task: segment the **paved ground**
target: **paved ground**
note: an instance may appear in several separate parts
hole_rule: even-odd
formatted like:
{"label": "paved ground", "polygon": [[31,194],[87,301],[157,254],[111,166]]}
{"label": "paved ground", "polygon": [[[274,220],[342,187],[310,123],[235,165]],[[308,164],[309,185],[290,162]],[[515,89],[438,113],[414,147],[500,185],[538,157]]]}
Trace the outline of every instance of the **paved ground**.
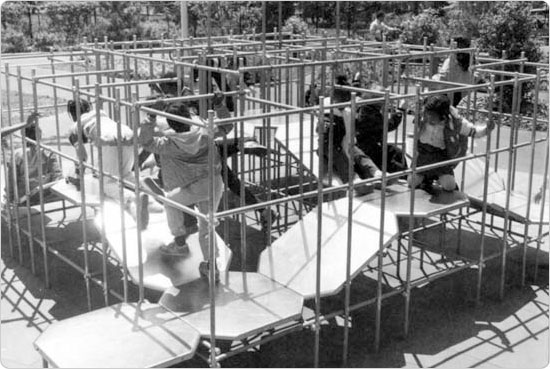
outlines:
{"label": "paved ground", "polygon": [[[481,305],[476,307],[474,301],[478,269],[466,269],[413,290],[411,310],[411,330],[408,338],[403,338],[403,321],[404,299],[398,295],[383,301],[381,351],[377,354],[373,351],[375,307],[371,305],[353,313],[350,334],[350,353],[348,365],[354,367],[519,367],[540,368],[548,365],[548,251],[541,251],[537,283],[533,282],[535,250],[529,247],[527,261],[527,284],[523,287],[519,286],[521,258],[519,250],[509,255],[505,297],[501,302],[498,298],[499,264],[496,259],[488,263],[484,275]],[[5,367],[39,368],[42,360],[31,344],[51,323],[87,312],[85,286],[81,275],[59,259],[50,257],[51,289],[45,289],[41,249],[34,247],[36,274],[32,274],[28,247],[22,247],[23,264],[19,264],[19,249],[15,246],[13,258],[9,245],[7,228],[2,224],[2,257],[0,261],[1,319],[0,338],[2,342],[0,360]],[[295,367],[312,366],[314,335],[310,330],[304,330],[262,346],[258,352],[241,354],[224,362],[223,366],[254,367]],[[58,213],[49,214],[47,226],[48,237],[59,251],[81,266],[84,261],[81,241],[82,224],[76,221],[78,213],[73,211],[62,222]],[[337,320],[322,326],[320,365],[328,368],[341,366],[343,329],[341,321]],[[375,280],[360,275],[355,281],[352,288],[354,299],[374,297],[376,289]],[[477,250],[479,240],[477,235],[466,233],[464,255]],[[104,306],[103,294],[98,287],[91,287],[92,309]],[[113,265],[108,265],[109,281],[114,286],[121,281],[121,271]],[[101,264],[100,252],[88,253],[93,271]],[[323,300],[324,309],[341,307],[341,298]],[[258,245],[262,234],[250,230],[248,245]],[[202,361],[195,359],[181,364],[186,367],[205,366]],[[88,238],[93,239],[98,236],[91,224],[87,223]],[[251,270],[258,251],[256,247],[249,252]],[[129,295],[131,300],[137,299],[137,289],[130,284]],[[155,293],[147,293],[146,297],[154,303],[160,297]],[[453,246],[453,231],[448,230],[448,244]],[[548,240],[542,249],[548,250]]]}

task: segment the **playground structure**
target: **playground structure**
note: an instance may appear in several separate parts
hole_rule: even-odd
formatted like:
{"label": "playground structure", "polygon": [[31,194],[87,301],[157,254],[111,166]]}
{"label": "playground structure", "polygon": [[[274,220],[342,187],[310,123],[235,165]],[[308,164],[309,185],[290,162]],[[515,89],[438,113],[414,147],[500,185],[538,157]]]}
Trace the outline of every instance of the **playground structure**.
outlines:
{"label": "playground structure", "polygon": [[[48,65],[22,66],[12,66],[7,57],[2,71],[6,85],[8,126],[20,124],[30,112],[53,108],[56,142],[50,146],[37,137],[36,145],[59,156],[66,174],[75,166],[82,167],[79,192],[63,180],[53,184],[39,183],[39,204],[4,204],[2,216],[8,226],[11,256],[24,263],[22,249],[29,249],[31,267],[34,273],[37,245],[42,252],[45,285],[49,286],[49,257],[58,257],[82,273],[90,312],[52,325],[34,344],[46,362],[58,367],[167,366],[199,355],[213,367],[227,358],[300,329],[314,329],[314,364],[318,366],[320,324],[341,316],[345,324],[344,353],[348,348],[348,331],[353,328],[353,312],[370,304],[376,304],[375,351],[380,346],[382,301],[399,293],[405,300],[404,336],[409,332],[409,304],[414,288],[465,268],[478,268],[477,302],[481,298],[484,264],[492,258],[501,262],[500,297],[504,296],[508,253],[523,252],[523,283],[527,247],[535,244],[537,251],[548,233],[548,203],[546,198],[549,142],[547,132],[529,131],[529,139],[521,141],[520,122],[536,125],[539,103],[534,99],[532,117],[520,114],[521,90],[530,83],[537,98],[548,73],[547,65],[518,60],[494,59],[476,55],[474,68],[486,76],[484,84],[468,85],[430,80],[440,61],[459,49],[391,42],[358,41],[340,37],[307,37],[265,32],[261,35],[239,35],[186,39],[115,42],[83,41],[78,51],[48,55]],[[147,112],[166,118],[167,113],[150,108],[150,84],[176,80],[181,91],[182,80],[196,95],[170,98],[165,101],[199,101],[199,115],[211,133],[216,123],[235,126],[226,139],[240,138],[240,152],[230,158],[230,168],[238,174],[242,185],[238,201],[226,192],[218,210],[212,202],[207,216],[173,202],[169,205],[208,221],[210,235],[217,235],[221,281],[219,285],[199,279],[197,259],[176,263],[159,256],[157,247],[171,239],[162,214],[153,214],[148,229],[140,233],[122,205],[104,196],[103,185],[106,176],[119,181],[121,199],[125,192],[145,193],[163,203],[170,201],[141,186],[140,179],[149,174],[136,169],[132,182],[98,170],[102,159],[90,144],[91,159],[87,164],[62,149],[65,100],[84,98],[136,133]],[[397,132],[388,134],[385,118],[384,143],[398,143],[408,155],[410,170],[389,174],[383,166],[383,177],[360,180],[351,175],[343,184],[319,162],[316,150],[322,150],[323,132],[316,133],[316,125],[330,109],[351,107],[353,119],[357,106],[382,102],[388,112],[405,99],[411,108]],[[498,128],[484,140],[471,140],[469,155],[452,161],[460,164],[455,171],[461,192],[431,194],[407,188],[401,176],[428,169],[416,166],[417,119],[421,101],[426,95],[465,92],[461,113],[471,121],[495,118]],[[59,252],[47,235],[45,215],[50,211],[72,211],[79,212],[78,221],[82,223],[83,266]],[[306,106],[305,94],[311,84],[317,83],[323,96],[328,96],[338,72],[360,75],[385,87],[384,93],[365,87],[339,86],[352,92],[352,102]],[[233,117],[215,121],[208,101],[213,96],[210,81],[214,72],[221,76],[221,89],[236,102]],[[376,280],[377,290],[371,299],[351,303],[351,282],[359,273]],[[256,271],[247,270],[246,260],[251,248],[250,232],[266,235]],[[467,229],[479,235],[479,255],[461,255],[461,233]],[[5,174],[17,143],[26,147],[31,141],[13,134],[2,149]],[[243,137],[252,136],[268,149],[265,158],[244,154]],[[502,92],[505,85],[513,86],[514,97],[510,113],[503,113]],[[91,307],[90,291],[95,285],[102,289],[106,307]],[[232,237],[238,237],[240,266],[230,269]],[[439,232],[439,243],[434,249],[418,235],[431,229]],[[55,106],[39,106],[38,90],[51,91]],[[341,308],[328,312],[323,309],[325,298],[341,297]],[[261,225],[257,210],[275,210],[279,217]],[[123,272],[122,284],[112,283],[107,272],[113,264]],[[15,90],[19,96],[19,120],[12,117],[10,93]],[[491,254],[484,249],[487,237],[499,238],[502,247]],[[244,187],[252,189],[261,201],[254,205],[245,205]],[[145,300],[145,288],[163,292],[157,304]],[[371,195],[355,196],[354,190],[367,184],[377,187]],[[46,186],[59,197],[55,203],[45,203],[43,195]],[[449,246],[445,239],[447,229],[457,230],[456,245]],[[87,223],[92,218],[101,236],[97,239],[88,234]],[[131,302],[128,292],[130,283],[139,286],[139,299]],[[536,150],[544,151],[543,171],[535,167]],[[236,91],[225,91],[228,78],[238,81]],[[91,250],[101,253],[101,262],[92,267]],[[24,106],[22,98],[32,90],[33,106]],[[198,255],[197,241],[190,237],[191,255]],[[119,342],[118,346],[102,333],[109,329]],[[542,193],[541,202],[531,201],[540,184]],[[520,65],[520,72],[506,72],[506,65]],[[378,94],[376,98],[358,99],[362,92]],[[173,71],[177,78],[158,78],[165,71]],[[480,107],[478,97],[487,96],[488,106]],[[211,158],[217,151],[212,135],[210,142]],[[210,254],[214,256],[215,237],[210,236]],[[172,116],[174,120],[196,125],[194,121]],[[304,314],[304,305],[312,307],[312,316]],[[211,159],[209,174],[213,184],[214,166]],[[518,165],[520,153],[530,158]],[[134,139],[134,153],[137,158],[140,149]],[[475,55],[475,48],[459,50]],[[52,73],[36,72],[49,67]],[[7,183],[7,192],[16,187]]]}

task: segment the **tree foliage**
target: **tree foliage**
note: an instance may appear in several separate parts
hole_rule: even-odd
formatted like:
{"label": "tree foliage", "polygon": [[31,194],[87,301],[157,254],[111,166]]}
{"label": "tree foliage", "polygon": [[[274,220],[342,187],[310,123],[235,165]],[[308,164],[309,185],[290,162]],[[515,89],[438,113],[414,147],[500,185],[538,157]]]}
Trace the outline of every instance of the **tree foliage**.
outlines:
{"label": "tree foliage", "polygon": [[448,37],[447,27],[439,16],[439,10],[431,9],[426,9],[419,14],[411,18],[410,20],[403,22],[402,26],[404,28],[402,36],[405,43],[414,44],[423,44],[424,40],[426,36],[428,45],[432,44],[439,45],[444,45]]}
{"label": "tree foliage", "polygon": [[488,52],[491,56],[500,57],[503,51],[506,51],[508,58],[511,59],[519,58],[522,51],[524,51],[527,58],[531,61],[538,61],[541,55],[538,47],[533,41],[536,31],[536,25],[535,20],[531,15],[531,4],[528,2],[501,2],[499,6],[496,6],[482,15],[480,22],[480,31],[479,46],[482,51]]}

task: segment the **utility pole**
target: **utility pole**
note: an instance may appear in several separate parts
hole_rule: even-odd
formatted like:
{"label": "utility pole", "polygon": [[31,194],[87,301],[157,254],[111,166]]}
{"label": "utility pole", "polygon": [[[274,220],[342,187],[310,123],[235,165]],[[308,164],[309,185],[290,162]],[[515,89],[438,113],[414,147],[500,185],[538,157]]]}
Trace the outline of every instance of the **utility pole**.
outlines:
{"label": "utility pole", "polygon": [[184,0],[180,2],[180,8],[181,28],[181,35],[182,39],[185,39],[189,37],[188,20],[188,11],[187,2],[188,1]]}

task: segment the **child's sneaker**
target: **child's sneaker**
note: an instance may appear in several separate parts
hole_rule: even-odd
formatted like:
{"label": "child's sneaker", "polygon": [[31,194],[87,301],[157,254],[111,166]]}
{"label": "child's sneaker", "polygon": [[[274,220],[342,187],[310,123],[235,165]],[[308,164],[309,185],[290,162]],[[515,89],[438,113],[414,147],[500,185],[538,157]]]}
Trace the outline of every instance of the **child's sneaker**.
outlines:
{"label": "child's sneaker", "polygon": [[374,192],[374,187],[376,187],[372,184],[363,184],[356,187],[355,186],[354,193],[355,197],[361,197],[370,194]]}
{"label": "child's sneaker", "polygon": [[[200,277],[207,280],[208,281],[210,276],[209,263],[208,261],[204,261],[199,264],[199,271]],[[220,274],[218,269],[216,265],[215,270],[215,282],[217,285],[220,281]]]}
{"label": "child's sneaker", "polygon": [[189,247],[186,243],[182,245],[179,245],[175,242],[177,241],[173,241],[167,245],[164,245],[160,247],[160,251],[165,254],[175,256],[185,256],[189,255],[190,252]]}

